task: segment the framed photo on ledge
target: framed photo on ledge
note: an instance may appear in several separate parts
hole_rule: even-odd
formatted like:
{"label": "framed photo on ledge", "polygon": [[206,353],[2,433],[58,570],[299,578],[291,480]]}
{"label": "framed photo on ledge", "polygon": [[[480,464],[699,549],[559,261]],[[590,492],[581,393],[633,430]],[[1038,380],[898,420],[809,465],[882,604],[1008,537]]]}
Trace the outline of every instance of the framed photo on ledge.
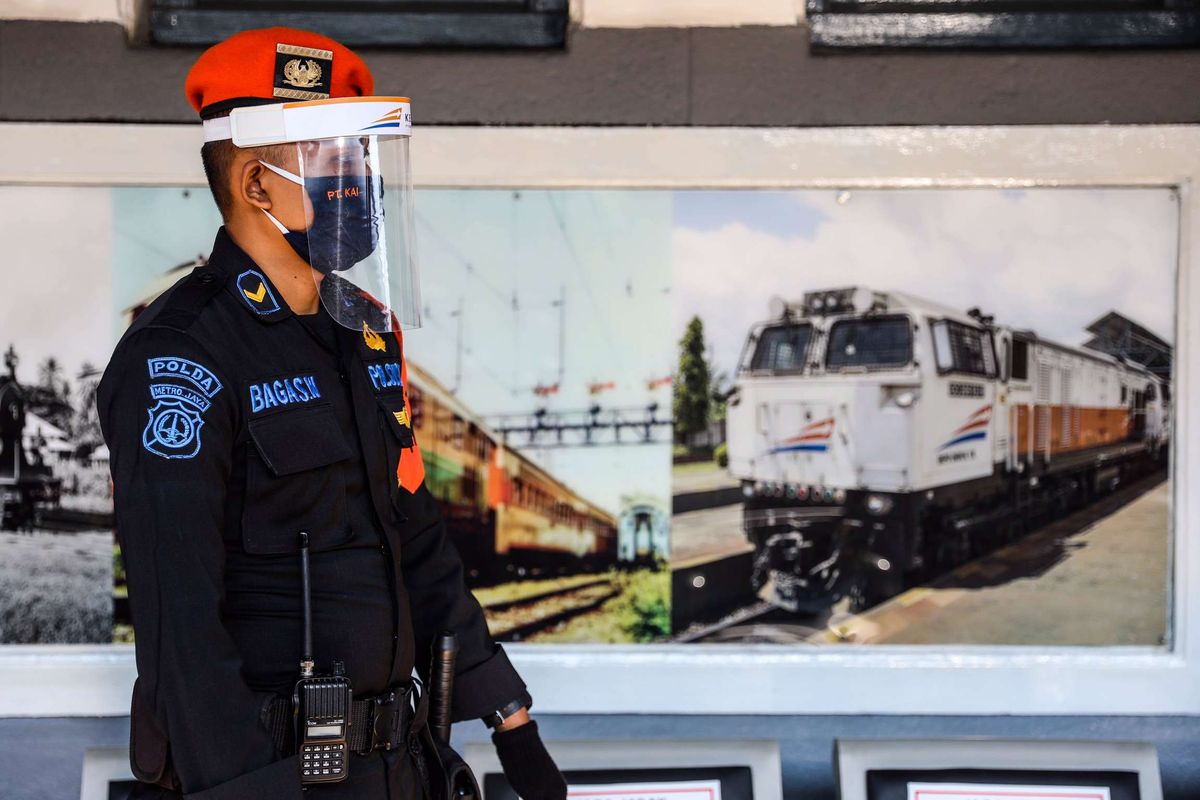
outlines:
{"label": "framed photo on ledge", "polygon": [[1162,792],[1156,752],[1152,744],[1128,742],[968,739],[960,740],[842,740],[835,742],[834,752],[840,800],[1161,800]]}

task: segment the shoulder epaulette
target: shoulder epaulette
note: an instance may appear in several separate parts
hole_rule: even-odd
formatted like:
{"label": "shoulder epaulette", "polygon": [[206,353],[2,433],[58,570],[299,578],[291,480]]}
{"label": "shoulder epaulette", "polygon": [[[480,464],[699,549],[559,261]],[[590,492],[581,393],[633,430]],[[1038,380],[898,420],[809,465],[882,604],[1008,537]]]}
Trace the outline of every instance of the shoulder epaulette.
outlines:
{"label": "shoulder epaulette", "polygon": [[157,326],[168,327],[185,333],[194,322],[205,305],[221,290],[222,284],[217,275],[204,265],[195,268],[185,281],[177,286],[153,322]]}

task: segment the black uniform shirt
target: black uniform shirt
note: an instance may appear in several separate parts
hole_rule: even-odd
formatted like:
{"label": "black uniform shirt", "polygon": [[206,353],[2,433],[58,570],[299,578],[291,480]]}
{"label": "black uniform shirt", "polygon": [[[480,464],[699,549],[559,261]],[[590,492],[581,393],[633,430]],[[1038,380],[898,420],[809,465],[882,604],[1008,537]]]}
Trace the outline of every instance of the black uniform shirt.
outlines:
{"label": "black uniform shirt", "polygon": [[[462,563],[449,541],[437,506],[424,484],[412,485],[421,458],[410,429],[399,338],[384,331],[382,315],[360,332],[341,327],[323,310],[303,318],[293,315],[267,277],[221,229],[207,267],[198,268],[147,309],[120,341],[98,389],[100,417],[111,456],[117,531],[128,576],[139,673],[133,699],[132,766],[142,780],[156,781],[169,762],[185,794],[205,790],[203,797],[294,798],[301,793],[295,760],[277,752],[261,719],[264,698],[289,694],[298,674],[302,640],[298,533],[309,533],[316,670],[328,672],[334,660],[343,661],[357,697],[376,695],[428,667],[430,641],[440,629],[456,630],[460,643],[453,708],[455,721],[482,716],[516,698],[532,703],[522,681],[488,632],[481,608],[464,586]],[[397,474],[410,476],[406,489]]]}

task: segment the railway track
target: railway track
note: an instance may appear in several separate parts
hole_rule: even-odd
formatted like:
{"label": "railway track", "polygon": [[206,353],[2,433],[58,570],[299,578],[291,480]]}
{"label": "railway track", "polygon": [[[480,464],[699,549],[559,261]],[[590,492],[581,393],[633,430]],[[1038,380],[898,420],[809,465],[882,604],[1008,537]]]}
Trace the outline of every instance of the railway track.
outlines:
{"label": "railway track", "polygon": [[35,520],[34,527],[38,529],[54,532],[78,532],[90,530],[104,530],[113,528],[113,514],[105,512],[78,511],[59,507],[46,509],[40,512]]}
{"label": "railway track", "polygon": [[504,601],[490,604],[484,607],[488,617],[490,631],[495,637],[510,641],[518,641],[594,610],[619,594],[619,590],[610,578],[601,578],[584,584],[542,592],[515,600]]}
{"label": "railway track", "polygon": [[678,643],[741,643],[799,644],[805,642],[814,634],[823,630],[832,613],[832,609],[813,614],[798,614],[781,609],[766,601],[759,601],[734,610],[715,622],[692,626],[674,636],[672,641]]}

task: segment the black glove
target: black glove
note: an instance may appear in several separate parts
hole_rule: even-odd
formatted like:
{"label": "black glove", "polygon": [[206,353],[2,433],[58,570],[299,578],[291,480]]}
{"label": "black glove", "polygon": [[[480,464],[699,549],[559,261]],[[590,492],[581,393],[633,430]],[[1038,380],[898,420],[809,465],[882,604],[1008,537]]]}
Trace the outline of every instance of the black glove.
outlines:
{"label": "black glove", "polygon": [[517,727],[492,733],[492,739],[505,776],[515,792],[524,800],[564,800],[567,796],[567,784],[539,736],[536,721],[531,720]]}

